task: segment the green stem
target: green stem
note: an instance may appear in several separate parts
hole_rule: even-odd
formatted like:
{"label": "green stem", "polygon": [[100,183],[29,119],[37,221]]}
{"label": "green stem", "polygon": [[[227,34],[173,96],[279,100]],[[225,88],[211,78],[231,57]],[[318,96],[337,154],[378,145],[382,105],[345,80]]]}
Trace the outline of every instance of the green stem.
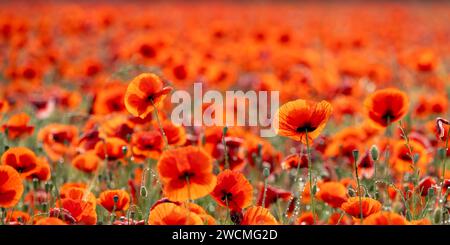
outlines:
{"label": "green stem", "polygon": [[266,196],[267,190],[267,176],[264,181],[264,187],[263,196],[262,203],[262,207],[265,207]]}
{"label": "green stem", "polygon": [[357,181],[358,194],[360,207],[360,214],[361,224],[363,221],[363,212],[362,203],[361,188],[358,173],[357,160],[355,157],[354,159],[355,177]]}
{"label": "green stem", "polygon": [[[444,214],[446,210],[445,209],[445,203],[443,199],[441,202],[442,196],[442,191],[444,186],[446,169],[447,153],[448,148],[449,144],[450,132],[450,126],[449,129],[447,133],[447,137],[442,161],[442,169],[441,186],[441,190],[439,196],[440,196],[438,200],[440,201],[439,203],[441,206],[442,216],[441,221],[443,225],[445,217]],[[445,196],[444,194],[444,198],[446,198]]]}
{"label": "green stem", "polygon": [[313,190],[312,166],[311,159],[311,152],[309,142],[308,132],[309,131],[305,130],[306,141],[307,153],[308,168],[309,174],[309,178],[310,194],[311,206],[313,217],[313,224],[316,224],[315,210],[315,206],[314,197],[315,193]]}
{"label": "green stem", "polygon": [[223,129],[222,138],[222,142],[224,149],[224,165],[225,169],[229,169],[230,168],[229,164],[228,155],[227,147],[225,137],[227,131],[227,127],[224,127]]}
{"label": "green stem", "polygon": [[159,129],[164,141],[164,149],[167,149],[168,147],[169,146],[167,137],[164,130],[162,126],[162,124],[160,120],[157,108],[154,103],[153,99],[151,99],[151,103],[154,108],[154,112],[155,116]]}

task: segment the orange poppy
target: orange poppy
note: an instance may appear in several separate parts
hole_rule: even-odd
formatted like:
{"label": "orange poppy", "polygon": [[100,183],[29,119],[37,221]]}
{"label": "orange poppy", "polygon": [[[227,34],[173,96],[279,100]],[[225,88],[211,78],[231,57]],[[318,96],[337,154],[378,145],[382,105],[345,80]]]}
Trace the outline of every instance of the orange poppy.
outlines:
{"label": "orange poppy", "polygon": [[269,210],[260,206],[253,206],[249,208],[248,208],[243,215],[242,220],[239,225],[278,225],[278,223],[274,216],[269,212]]}
{"label": "orange poppy", "polygon": [[204,224],[213,225],[217,224],[214,218],[210,215],[199,205],[192,202],[187,203],[187,205],[184,203],[174,201],[170,201],[168,198],[164,198],[159,200],[151,207],[151,211],[155,209],[158,205],[165,203],[171,203],[181,207],[186,208],[191,212],[195,213],[196,214],[202,219],[203,223]]}
{"label": "orange poppy", "polygon": [[380,211],[382,212],[377,212],[372,214],[366,218],[364,219],[363,224],[366,225],[407,225],[408,221],[402,216],[396,213],[385,211]]}
{"label": "orange poppy", "polygon": [[[186,131],[184,127],[173,124],[170,120],[166,120],[162,123],[162,127],[166,135],[168,142],[169,145],[180,146],[184,145],[185,144],[187,139],[186,136]],[[156,123],[154,125],[156,129],[158,126]]]}
{"label": "orange poppy", "polygon": [[430,225],[432,224],[430,220],[427,218],[422,218],[424,219],[415,220],[408,222],[412,225]]}
{"label": "orange poppy", "polygon": [[68,182],[70,183],[65,183],[60,187],[59,192],[61,198],[65,198],[67,195],[69,190],[73,188],[77,188],[86,189],[87,187],[87,185],[83,183],[76,183]]}
{"label": "orange poppy", "polygon": [[13,207],[18,203],[23,193],[24,189],[23,185],[22,180],[18,172],[13,168],[9,166],[5,165],[1,165],[0,168],[0,207],[4,208],[8,208]]}
{"label": "orange poppy", "polygon": [[331,225],[351,225],[354,223],[352,219],[349,216],[340,214],[341,213],[334,213],[332,214],[331,214],[328,220],[328,224]]}
{"label": "orange poppy", "polygon": [[348,199],[347,188],[342,184],[343,183],[330,181],[331,182],[326,182],[320,185],[320,190],[316,193],[316,197],[320,200],[326,203],[332,207],[337,208]]}
{"label": "orange poppy", "polygon": [[217,177],[217,184],[214,189],[211,193],[211,195],[216,201],[220,205],[228,208],[232,210],[240,210],[247,207],[252,204],[253,194],[253,188],[249,182],[244,175],[239,172],[227,169],[219,174]]}
{"label": "orange poppy", "polygon": [[[413,162],[409,152],[409,148],[405,145],[404,140],[399,140],[394,143],[392,152],[392,156],[390,159],[390,163],[393,171],[398,174],[402,174],[413,171]],[[409,145],[412,151],[412,156],[418,156],[417,160],[414,165],[420,169],[422,174],[426,172],[426,166],[431,162],[431,157],[426,148],[421,144],[415,141],[410,141]]]}
{"label": "orange poppy", "polygon": [[8,165],[12,167],[17,170],[24,179],[35,172],[38,165],[38,161],[36,156],[33,151],[25,147],[13,147],[4,152],[1,158],[1,163],[4,165]]}
{"label": "orange poppy", "polygon": [[44,157],[39,157],[37,160],[37,165],[35,170],[32,174],[27,176],[27,179],[32,180],[36,178],[37,179],[41,181],[48,181],[51,177],[51,171],[50,166],[46,158]]}
{"label": "orange poppy", "polygon": [[2,126],[3,130],[8,132],[7,134],[8,138],[13,139],[15,139],[32,134],[34,130],[34,126],[30,126],[29,124],[30,118],[27,114],[23,113],[19,113],[14,115]]}
{"label": "orange poppy", "polygon": [[190,202],[188,204],[188,209],[192,212],[196,214],[202,219],[204,225],[205,224],[210,225],[214,225],[216,224],[216,220],[203,209],[200,205]]}
{"label": "orange poppy", "polygon": [[131,136],[134,130],[132,124],[127,116],[120,114],[121,115],[116,115],[110,116],[105,120],[101,120],[99,128],[99,132],[101,136],[114,137],[120,138],[126,141],[128,141],[129,136]]}
{"label": "orange poppy", "polygon": [[300,225],[313,225],[315,224],[315,220],[318,220],[318,218],[316,214],[315,217],[314,217],[312,212],[308,211],[303,213],[299,216],[295,222],[295,224]]}
{"label": "orange poppy", "polygon": [[58,218],[52,217],[48,217],[40,219],[36,222],[36,225],[67,225],[64,221]]}
{"label": "orange poppy", "polygon": [[52,161],[57,161],[62,158],[74,156],[75,152],[75,146],[78,141],[78,129],[74,126],[70,125],[58,124],[49,124],[41,129],[38,134],[38,140],[43,143],[43,147],[45,151],[49,157]]}
{"label": "orange poppy", "polygon": [[155,109],[154,106],[158,105],[173,88],[167,87],[163,87],[163,84],[161,80],[157,75],[150,73],[143,73],[133,79],[128,86],[125,96],[125,106],[129,113],[140,118],[144,118]]}
{"label": "orange poppy", "polygon": [[160,155],[162,151],[164,146],[164,142],[162,136],[160,132],[156,130],[146,131],[134,133],[132,137],[132,154],[136,162],[144,162],[144,160],[148,158],[157,159]]}
{"label": "orange poppy", "polygon": [[306,135],[308,135],[308,139],[310,143],[319,135],[324,128],[332,110],[331,104],[326,101],[317,102],[298,99],[299,100],[292,101],[285,104],[280,107],[275,116],[275,125],[279,126],[275,128],[278,135],[279,135],[288,137],[296,141],[300,141],[306,145]]}
{"label": "orange poppy", "polygon": [[104,207],[104,208],[110,212],[118,212],[127,210],[129,206],[130,202],[130,198],[129,194],[125,191],[121,190],[108,190],[101,193],[98,199],[98,203]]}
{"label": "orange poppy", "polygon": [[130,155],[130,151],[129,151],[127,142],[119,138],[115,137],[110,137],[102,141],[97,142],[96,146],[95,147],[95,151],[98,157],[112,161],[124,159],[126,157]]}
{"label": "orange poppy", "polygon": [[[362,197],[361,199],[362,211],[363,215],[361,216],[366,217],[372,214],[380,211],[382,206],[380,202],[374,199],[366,197]],[[360,204],[359,197],[350,197],[346,202],[342,203],[341,208],[343,211],[352,216],[356,218],[360,218]]]}
{"label": "orange poppy", "polygon": [[[290,200],[293,196],[291,192],[283,190],[279,188],[274,187],[270,185],[264,186],[264,184],[260,183],[260,189],[257,201],[257,206],[262,206],[266,208],[269,208],[271,204],[275,203],[279,200],[286,200],[284,201]],[[264,190],[266,191],[265,203],[263,206],[262,204],[264,197]]]}
{"label": "orange poppy", "polygon": [[196,199],[207,195],[214,189],[217,180],[215,175],[212,172],[213,167],[211,158],[205,151],[200,148],[192,146],[188,146],[166,150],[161,156],[157,164],[158,173],[163,185],[163,191],[165,196],[174,201],[184,201],[189,199]]}
{"label": "orange poppy", "polygon": [[124,102],[125,95],[126,85],[119,82],[112,82],[107,84],[107,86],[97,92],[93,104],[93,113],[96,115],[107,115],[112,113],[123,112],[125,111],[125,107]]}
{"label": "orange poppy", "polygon": [[409,101],[407,95],[403,92],[397,89],[393,88],[387,88],[375,92],[368,96],[364,102],[364,106],[368,117],[374,124],[380,127],[385,127],[392,123],[396,122],[404,117],[408,111],[409,107]]}
{"label": "orange poppy", "polygon": [[148,220],[149,225],[200,225],[204,224],[202,220],[196,213],[192,212],[185,208],[177,205],[173,203],[161,203],[154,208],[150,213]]}
{"label": "orange poppy", "polygon": [[92,173],[96,171],[97,170],[101,160],[97,155],[94,150],[90,150],[86,152],[75,157],[72,161],[72,165],[79,170],[84,172],[87,173]]}
{"label": "orange poppy", "polygon": [[282,169],[287,170],[301,168],[307,168],[308,166],[308,162],[307,155],[305,154],[299,154],[295,153],[287,156],[282,160],[281,165]]}
{"label": "orange poppy", "polygon": [[88,225],[95,225],[97,222],[96,205],[96,201],[95,197],[92,193],[87,190],[83,188],[72,187],[68,189],[65,192],[64,198],[61,199],[61,210],[57,211],[56,217],[66,220],[64,213],[64,210],[67,210],[76,222],[77,224]]}
{"label": "orange poppy", "polygon": [[30,215],[26,212],[15,210],[13,211],[8,211],[8,212],[5,219],[6,220],[11,224],[11,222],[16,222],[20,224],[27,224],[30,220]]}

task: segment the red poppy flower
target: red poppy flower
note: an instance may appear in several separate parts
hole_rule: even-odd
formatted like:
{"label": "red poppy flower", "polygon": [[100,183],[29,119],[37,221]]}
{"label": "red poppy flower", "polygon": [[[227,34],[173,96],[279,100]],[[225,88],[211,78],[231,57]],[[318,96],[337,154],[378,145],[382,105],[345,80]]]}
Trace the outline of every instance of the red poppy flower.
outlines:
{"label": "red poppy flower", "polygon": [[20,113],[11,117],[3,126],[3,130],[8,132],[7,136],[11,139],[17,139],[17,138],[32,134],[34,130],[34,126],[31,126],[27,123],[29,123],[30,119],[28,115],[24,113]]}
{"label": "red poppy flower", "polygon": [[407,95],[403,92],[397,89],[392,88],[385,89],[379,90],[368,96],[364,102],[364,104],[368,118],[376,125],[381,127],[385,127],[392,123],[397,121],[403,118],[406,114],[409,108],[409,101]]}
{"label": "red poppy flower", "polygon": [[269,211],[268,209],[258,206],[254,206],[249,208],[248,208],[243,215],[242,220],[239,225],[278,225],[278,222]]}
{"label": "red poppy flower", "polygon": [[253,188],[244,175],[236,171],[232,171],[227,169],[219,174],[217,178],[217,184],[213,191],[212,191],[211,195],[221,206],[226,207],[233,210],[239,210],[247,207],[252,204],[253,194]]}
{"label": "red poppy flower", "polygon": [[189,146],[166,150],[161,156],[157,164],[158,173],[163,185],[164,195],[170,199],[176,201],[184,201],[190,199],[196,199],[207,195],[213,190],[216,184],[216,177],[212,172],[213,165],[211,157],[203,150],[197,147]]}
{"label": "red poppy flower", "polygon": [[35,172],[38,165],[38,161],[36,156],[33,151],[25,147],[13,147],[4,152],[1,158],[1,163],[4,165],[8,165],[12,167],[17,170],[24,179]]}
{"label": "red poppy flower", "polygon": [[24,188],[23,187],[22,180],[18,172],[13,168],[9,166],[5,165],[1,165],[0,168],[0,207],[4,208],[8,208],[13,207],[18,203],[23,193]]}
{"label": "red poppy flower", "polygon": [[148,73],[143,73],[132,80],[128,86],[125,96],[125,106],[129,113],[140,118],[144,118],[155,109],[154,106],[158,105],[173,88],[167,87],[163,87],[163,84],[160,78],[154,74]]}
{"label": "red poppy flower", "polygon": [[112,211],[118,212],[127,210],[129,206],[130,202],[130,198],[129,194],[125,191],[121,190],[108,190],[101,193],[98,199],[98,203],[104,207],[104,208],[110,212],[114,212]]}
{"label": "red poppy flower", "polygon": [[281,106],[276,114],[274,123],[279,126],[275,129],[279,135],[288,137],[296,141],[300,141],[306,145],[306,135],[308,135],[308,139],[310,143],[319,135],[324,128],[332,110],[330,103],[323,101],[316,103],[316,102],[299,99],[294,101],[289,102]]}

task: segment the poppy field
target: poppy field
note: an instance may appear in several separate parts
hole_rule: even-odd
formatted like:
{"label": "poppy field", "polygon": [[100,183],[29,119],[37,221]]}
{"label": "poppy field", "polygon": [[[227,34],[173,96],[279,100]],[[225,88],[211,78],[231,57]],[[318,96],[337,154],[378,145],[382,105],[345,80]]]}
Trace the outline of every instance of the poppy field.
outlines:
{"label": "poppy field", "polygon": [[[0,2],[0,224],[5,225],[442,225],[450,223],[449,99],[450,5],[444,2],[397,3],[273,2],[136,2],[116,1],[112,3],[58,1],[46,3]],[[221,115],[229,104],[200,101],[201,113],[221,118],[219,125],[180,123],[173,120],[177,105],[174,95],[183,91],[192,96],[195,84],[201,84],[203,92],[216,91],[219,96],[233,91],[278,93],[279,104],[267,122],[276,126],[272,137],[260,136],[261,125],[234,125],[229,114]],[[257,107],[244,96],[243,100],[232,104],[232,115],[242,114],[237,106]],[[190,123],[194,114],[186,114]]]}

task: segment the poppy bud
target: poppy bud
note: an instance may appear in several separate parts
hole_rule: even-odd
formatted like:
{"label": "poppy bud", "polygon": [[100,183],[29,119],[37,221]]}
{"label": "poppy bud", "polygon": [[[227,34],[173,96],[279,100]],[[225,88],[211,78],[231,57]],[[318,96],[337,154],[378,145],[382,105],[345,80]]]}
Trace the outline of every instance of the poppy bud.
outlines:
{"label": "poppy bud", "polygon": [[419,157],[420,157],[418,153],[415,153],[413,156],[413,162],[414,164],[418,162]]}
{"label": "poppy bud", "polygon": [[434,192],[435,192],[434,188],[431,188],[429,189],[427,195],[428,193],[428,198],[430,198],[430,199],[434,196]]}
{"label": "poppy bud", "polygon": [[39,188],[39,180],[37,178],[33,178],[33,189],[36,190]]}
{"label": "poppy bud", "polygon": [[53,185],[51,181],[47,182],[46,181],[45,187],[45,191],[48,193],[50,193],[52,189]]}
{"label": "poppy bud", "polygon": [[122,150],[123,155],[127,155],[126,154],[128,150],[127,146],[122,146],[121,150]]}
{"label": "poppy bud", "polygon": [[359,158],[359,151],[356,149],[352,151],[353,156],[355,161],[357,161]]}
{"label": "poppy bud", "polygon": [[145,186],[141,186],[140,191],[140,196],[143,197],[147,197],[147,190]]}
{"label": "poppy bud", "polygon": [[265,178],[268,178],[270,174],[270,168],[269,167],[265,167],[263,170],[263,174]]}
{"label": "poppy bud", "polygon": [[379,150],[377,146],[376,145],[372,145],[372,146],[370,150],[371,156],[374,161],[377,161],[379,158]]}
{"label": "poppy bud", "polygon": [[441,223],[442,215],[442,210],[438,208],[438,209],[435,210],[434,215],[434,222],[435,224],[439,224]]}
{"label": "poppy bud", "polygon": [[45,202],[41,204],[42,208],[43,213],[44,212],[47,212],[48,208],[48,206],[47,202]]}
{"label": "poppy bud", "polygon": [[445,129],[443,124],[447,124],[448,125],[450,124],[449,121],[443,118],[438,117],[436,120],[436,129],[437,135],[439,139],[444,140],[445,133]]}
{"label": "poppy bud", "polygon": [[224,138],[227,133],[228,129],[228,128],[229,127],[225,126],[223,128],[223,136]]}

